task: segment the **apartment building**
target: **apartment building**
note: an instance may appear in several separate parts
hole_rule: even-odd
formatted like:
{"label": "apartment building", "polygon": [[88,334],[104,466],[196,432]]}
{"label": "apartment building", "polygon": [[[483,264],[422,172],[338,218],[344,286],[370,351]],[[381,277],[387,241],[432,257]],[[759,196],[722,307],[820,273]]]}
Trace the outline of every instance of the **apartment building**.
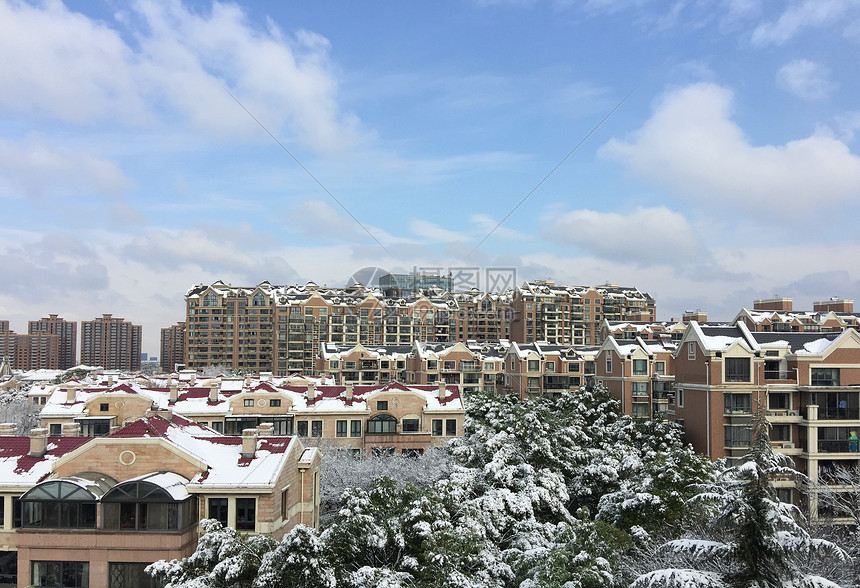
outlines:
{"label": "apartment building", "polygon": [[733,323],[743,322],[751,331],[770,332],[830,332],[841,331],[851,328],[860,330],[860,315],[853,312],[853,301],[837,298],[815,302],[812,311],[793,311],[793,299],[783,297],[774,297],[776,298],[755,300],[753,310],[743,308],[734,319]]}
{"label": "apartment building", "polygon": [[410,364],[409,380],[424,385],[442,381],[449,385],[456,385],[466,395],[477,392],[501,392],[504,374],[503,359],[509,345],[507,340],[501,340],[492,345],[484,342],[471,341],[452,343],[429,343],[415,342]]}
{"label": "apartment building", "polygon": [[522,344],[512,341],[503,358],[504,391],[518,395],[522,398],[544,394],[559,394],[593,384],[596,373],[595,362],[599,348],[595,346],[574,346],[556,345],[544,342]]}
{"label": "apartment building", "polygon": [[3,450],[0,454],[0,503],[5,513],[0,531],[0,574],[6,582],[19,586],[63,586],[97,588],[122,588],[153,585],[143,568],[156,560],[186,557],[195,550],[200,533],[199,519],[212,518],[247,533],[267,534],[277,539],[296,524],[318,525],[319,507],[319,451],[304,447],[298,438],[273,436],[267,429],[248,429],[239,437],[228,437],[164,410],[132,422],[104,437],[49,436],[47,429],[33,429],[29,438],[10,436],[9,425],[0,425]]}
{"label": "apartment building", "polygon": [[510,292],[499,294],[480,291],[476,289],[472,289],[466,292],[454,293],[450,296],[456,302],[456,310],[454,327],[447,341],[473,341],[491,343],[510,338],[510,325],[513,318],[512,296]]}
{"label": "apartment building", "polygon": [[18,334],[9,328],[9,321],[0,321],[0,358],[8,358],[11,369],[28,371],[33,370],[58,369],[60,360],[59,347],[59,336],[55,334],[44,333],[24,334]]}
{"label": "apartment building", "polygon": [[660,338],[646,340],[640,337],[630,340],[620,340],[610,337],[604,340],[596,355],[596,380],[604,385],[612,396],[619,400],[621,412],[636,418],[663,418],[669,411],[669,399],[672,394],[674,382],[673,355],[677,344],[665,335]]}
{"label": "apartment building", "polygon": [[161,329],[160,352],[160,367],[167,372],[173,372],[178,364],[185,365],[185,346],[186,326],[185,322],[180,322],[169,327]]}
{"label": "apartment building", "polygon": [[[760,406],[765,409],[771,426],[771,440],[775,450],[790,455],[798,468],[814,483],[827,480],[828,473],[837,466],[858,467],[860,462],[856,439],[860,431],[860,333],[852,329],[840,332],[752,332],[742,323],[732,326],[701,326],[693,321],[675,353],[675,394],[669,410],[675,420],[685,425],[688,439],[697,450],[714,458],[736,459],[748,451],[750,443],[750,415]],[[818,517],[814,492],[809,507],[811,518]],[[787,498],[791,496],[792,487],[781,488]]]}
{"label": "apartment building", "polygon": [[[302,378],[278,378],[266,373],[261,378],[239,377],[197,378],[193,371],[169,376],[166,381],[151,383],[97,379],[54,386],[40,393],[45,398],[40,415],[40,425],[54,435],[103,436],[151,411],[168,411],[230,436],[241,435],[245,429],[266,426],[276,435],[295,435],[314,445],[324,442],[358,451],[420,452],[453,436],[461,435],[465,411],[458,387],[441,382],[431,385],[405,385],[395,382],[382,385],[340,385],[318,384],[319,380]],[[32,397],[39,404],[42,398]]]}
{"label": "apartment building", "polygon": [[316,372],[332,377],[335,382],[342,384],[365,385],[384,384],[390,381],[408,382],[409,357],[413,350],[413,345],[365,346],[360,343],[353,345],[340,345],[333,343],[324,343],[320,357],[317,361]]}
{"label": "apartment building", "polygon": [[77,354],[78,326],[76,321],[67,321],[56,314],[51,314],[36,321],[28,321],[28,334],[33,335],[42,333],[58,335],[58,356],[57,369],[69,369],[77,365]]}
{"label": "apartment building", "polygon": [[651,296],[631,287],[622,287],[615,284],[606,284],[602,286],[560,286],[549,280],[540,280],[533,282],[527,282],[513,291],[511,303],[513,312],[510,328],[510,336],[513,341],[524,343],[543,341],[554,344],[596,345],[600,343],[600,325],[603,320],[654,321],[656,317],[656,304]]}
{"label": "apartment building", "polygon": [[601,343],[608,338],[613,338],[619,340],[635,340],[638,336],[645,340],[659,340],[667,338],[673,341],[679,341],[683,335],[689,320],[696,320],[701,323],[698,317],[689,319],[686,317],[680,321],[675,320],[658,322],[644,321],[611,321],[605,318],[600,326],[599,337]]}
{"label": "apartment building", "polygon": [[140,370],[141,360],[142,327],[110,314],[103,314],[103,316],[89,321],[81,321],[81,364],[93,366],[100,366],[106,369],[130,371]]}
{"label": "apartment building", "polygon": [[408,274],[386,274],[379,277],[379,288],[386,297],[397,297],[416,296],[424,292],[436,289],[446,292],[453,292],[453,279],[451,275],[446,276],[438,273],[410,273]]}

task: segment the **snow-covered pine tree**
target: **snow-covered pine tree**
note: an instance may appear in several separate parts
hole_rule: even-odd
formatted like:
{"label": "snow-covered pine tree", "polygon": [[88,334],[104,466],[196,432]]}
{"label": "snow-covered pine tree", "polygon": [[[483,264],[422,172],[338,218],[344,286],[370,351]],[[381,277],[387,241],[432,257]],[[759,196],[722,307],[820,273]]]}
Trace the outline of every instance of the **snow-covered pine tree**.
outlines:
{"label": "snow-covered pine tree", "polygon": [[789,457],[772,452],[764,409],[760,407],[751,421],[752,435],[751,449],[737,464],[727,468],[719,475],[715,484],[701,487],[699,493],[689,502],[708,506],[713,516],[708,526],[708,537],[680,539],[663,544],[657,551],[655,558],[681,565],[657,570],[642,575],[633,582],[632,588],[677,588],[699,586],[742,588],[777,588],[796,587],[838,588],[835,583],[809,572],[815,568],[817,558],[846,558],[845,552],[833,543],[811,538],[806,528],[804,516],[795,505],[780,502],[771,480],[776,476],[799,477]]}

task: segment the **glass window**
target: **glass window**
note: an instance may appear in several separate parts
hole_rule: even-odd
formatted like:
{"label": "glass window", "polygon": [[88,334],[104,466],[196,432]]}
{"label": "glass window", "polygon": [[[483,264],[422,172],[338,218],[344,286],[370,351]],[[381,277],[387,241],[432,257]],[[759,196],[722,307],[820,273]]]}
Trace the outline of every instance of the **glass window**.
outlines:
{"label": "glass window", "polygon": [[382,411],[388,410],[388,401],[378,401],[377,404],[377,410]]}
{"label": "glass window", "polygon": [[109,573],[108,588],[158,588],[159,586],[155,579],[144,571],[149,564],[145,563],[115,562],[110,562],[108,571]]}
{"label": "glass window", "polygon": [[323,427],[323,421],[319,420],[315,420],[311,422],[311,437],[322,437]]}
{"label": "glass window", "polygon": [[281,399],[270,399],[269,404],[270,407],[280,407],[281,405]]}
{"label": "glass window", "polygon": [[665,362],[663,361],[656,361],[655,364],[654,369],[656,374],[661,375],[665,375]]}
{"label": "glass window", "polygon": [[632,392],[634,396],[648,396],[648,382],[632,382]]}
{"label": "glass window", "polygon": [[395,433],[397,421],[393,416],[385,414],[377,415],[368,420],[367,427],[367,433]]}
{"label": "glass window", "polygon": [[35,586],[73,588],[85,588],[89,586],[89,562],[55,561],[32,561],[32,569],[31,584]]}
{"label": "glass window", "polygon": [[336,420],[336,437],[347,437],[347,420]]}
{"label": "glass window", "polygon": [[361,437],[362,431],[362,420],[351,420],[350,425],[350,437]]}
{"label": "glass window", "polygon": [[647,360],[643,359],[633,359],[633,375],[647,375],[648,372],[647,367]]}
{"label": "glass window", "polygon": [[243,404],[244,407],[253,407],[254,405],[254,399],[249,399],[244,399]]}
{"label": "glass window", "polygon": [[725,378],[727,382],[749,382],[751,378],[750,366],[751,364],[749,357],[735,358],[730,357],[725,359]]}
{"label": "glass window", "polygon": [[301,437],[308,437],[308,421],[297,421],[297,435]]}
{"label": "glass window", "polygon": [[101,412],[105,412],[109,411],[109,403],[100,403],[100,410]]}
{"label": "glass window", "polygon": [[255,531],[255,508],[256,498],[236,498],[236,530]]}
{"label": "glass window", "polygon": [[228,498],[209,498],[208,514],[208,518],[218,520],[225,528],[228,524]]}
{"label": "glass window", "polygon": [[442,436],[443,430],[443,419],[432,419],[432,435],[437,436]]}
{"label": "glass window", "polygon": [[457,436],[457,423],[455,419],[446,419],[446,436]]}
{"label": "glass window", "polygon": [[534,372],[535,371],[539,371],[540,367],[540,363],[539,360],[528,360],[527,367],[528,371]]}
{"label": "glass window", "polygon": [[402,430],[404,432],[419,432],[419,419],[403,419]]}
{"label": "glass window", "polygon": [[811,386],[840,386],[839,368],[811,368]]}

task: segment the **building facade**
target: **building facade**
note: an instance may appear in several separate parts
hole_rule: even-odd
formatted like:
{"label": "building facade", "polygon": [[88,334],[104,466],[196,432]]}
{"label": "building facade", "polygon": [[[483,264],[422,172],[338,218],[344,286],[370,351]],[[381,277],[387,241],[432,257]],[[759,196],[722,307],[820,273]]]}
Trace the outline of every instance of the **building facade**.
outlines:
{"label": "building facade", "polygon": [[81,364],[93,366],[100,366],[106,369],[130,371],[140,370],[141,360],[142,328],[122,318],[114,317],[110,314],[104,314],[101,318],[81,322]]}
{"label": "building facade", "polygon": [[186,330],[184,322],[180,322],[172,326],[161,329],[160,354],[160,367],[167,372],[173,372],[178,364],[185,365],[185,342]]}
{"label": "building facade", "polygon": [[77,365],[77,344],[78,336],[77,321],[67,321],[55,314],[49,314],[48,318],[44,317],[36,321],[28,321],[28,334],[33,335],[42,333],[58,335],[58,358],[57,369],[69,369]]}

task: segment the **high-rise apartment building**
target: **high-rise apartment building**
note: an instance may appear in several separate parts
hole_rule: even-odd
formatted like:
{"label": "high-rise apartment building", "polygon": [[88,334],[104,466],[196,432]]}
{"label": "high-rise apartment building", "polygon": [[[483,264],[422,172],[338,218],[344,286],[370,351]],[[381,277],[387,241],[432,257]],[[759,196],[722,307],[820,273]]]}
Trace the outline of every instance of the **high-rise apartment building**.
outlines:
{"label": "high-rise apartment building", "polygon": [[77,365],[77,322],[73,321],[67,321],[55,314],[49,314],[49,316],[36,321],[29,321],[28,326],[28,334],[33,335],[40,333],[54,334],[58,336],[58,369],[69,369]]}
{"label": "high-rise apartment building", "polygon": [[96,318],[91,321],[82,321],[81,336],[81,363],[86,365],[101,366],[107,369],[116,369],[130,371],[139,370],[141,365],[141,355],[142,327],[120,318],[116,318],[109,314],[105,314],[100,318]]}
{"label": "high-rise apartment building", "polygon": [[433,288],[437,288],[449,292],[453,291],[453,278],[449,275],[447,276],[439,274],[423,273],[412,273],[408,274],[385,274],[379,278],[379,289],[387,296],[413,296],[418,294],[423,291],[428,291]]}
{"label": "high-rise apartment building", "polygon": [[18,334],[9,328],[9,321],[0,321],[0,359],[9,358],[10,368],[21,370],[52,369],[59,369],[59,358],[58,351],[59,337],[54,334],[43,333],[29,334]]}
{"label": "high-rise apartment building", "polygon": [[176,365],[185,363],[185,322],[180,322],[170,327],[161,329],[160,360],[160,365],[162,369],[169,372],[174,370]]}

